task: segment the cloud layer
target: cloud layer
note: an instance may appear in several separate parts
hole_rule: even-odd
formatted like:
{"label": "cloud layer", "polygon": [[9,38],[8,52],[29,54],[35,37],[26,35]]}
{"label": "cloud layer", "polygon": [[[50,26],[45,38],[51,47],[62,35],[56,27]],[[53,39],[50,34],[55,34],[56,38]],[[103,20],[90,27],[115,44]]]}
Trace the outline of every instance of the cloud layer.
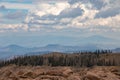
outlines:
{"label": "cloud layer", "polygon": [[[29,0],[31,1],[26,0],[24,1],[10,0],[15,3],[11,3],[10,1],[0,0],[0,23],[1,27],[0,28],[0,32],[13,31],[40,31],[44,29],[44,30],[49,31],[58,30],[71,29],[71,28],[90,31],[120,31],[120,8],[119,3],[120,5],[120,0],[67,0],[59,1],[53,0],[52,2],[48,1],[42,1],[44,2],[37,0]],[[14,7],[15,6],[17,7]],[[5,13],[7,14],[4,14]]]}

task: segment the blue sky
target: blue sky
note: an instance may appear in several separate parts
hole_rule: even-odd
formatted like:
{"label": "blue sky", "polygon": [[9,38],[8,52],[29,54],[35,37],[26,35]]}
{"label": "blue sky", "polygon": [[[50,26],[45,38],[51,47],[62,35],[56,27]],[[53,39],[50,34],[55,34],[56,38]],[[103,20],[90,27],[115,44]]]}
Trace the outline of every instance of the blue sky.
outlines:
{"label": "blue sky", "polygon": [[[38,46],[50,44],[54,44],[73,45],[81,45],[82,42],[78,42],[83,38],[92,37],[92,36],[96,36],[100,37],[100,36],[112,39],[114,39],[112,43],[110,43],[112,47],[113,44],[119,46],[120,44],[119,39],[120,41],[120,36],[119,38],[120,32],[120,8],[119,3],[120,5],[120,0],[0,0],[0,46],[14,44],[16,44],[24,46]],[[87,39],[86,42],[87,44]],[[104,45],[104,40],[103,43]]]}

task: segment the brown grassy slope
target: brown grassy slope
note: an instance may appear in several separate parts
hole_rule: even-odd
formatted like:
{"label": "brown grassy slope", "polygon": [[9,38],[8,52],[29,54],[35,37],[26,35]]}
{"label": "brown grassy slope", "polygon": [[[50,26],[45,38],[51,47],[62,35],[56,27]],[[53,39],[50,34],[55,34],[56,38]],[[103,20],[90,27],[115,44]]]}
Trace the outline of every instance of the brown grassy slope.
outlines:
{"label": "brown grassy slope", "polygon": [[0,80],[120,80],[120,66],[116,67],[98,67],[98,66],[90,68],[80,68],[64,67],[46,67],[38,66],[34,67],[28,66],[24,66],[18,67],[20,66],[10,65],[12,66],[7,66],[0,69]]}

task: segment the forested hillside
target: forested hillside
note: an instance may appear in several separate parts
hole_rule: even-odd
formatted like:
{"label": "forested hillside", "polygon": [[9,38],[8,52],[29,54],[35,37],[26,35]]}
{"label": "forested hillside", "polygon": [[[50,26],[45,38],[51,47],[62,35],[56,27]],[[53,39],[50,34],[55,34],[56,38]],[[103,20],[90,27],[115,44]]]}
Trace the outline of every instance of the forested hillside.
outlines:
{"label": "forested hillside", "polygon": [[62,53],[56,52],[40,55],[27,56],[23,56],[17,57],[13,59],[5,61],[1,61],[0,64],[1,68],[2,66],[6,66],[12,64],[13,64],[21,66],[29,66],[27,65],[36,66],[67,66],[82,67],[100,66],[120,66],[120,54],[118,53],[112,53],[112,52],[108,50],[104,51],[99,51],[99,50],[95,52],[78,52],[70,54],[66,53]]}

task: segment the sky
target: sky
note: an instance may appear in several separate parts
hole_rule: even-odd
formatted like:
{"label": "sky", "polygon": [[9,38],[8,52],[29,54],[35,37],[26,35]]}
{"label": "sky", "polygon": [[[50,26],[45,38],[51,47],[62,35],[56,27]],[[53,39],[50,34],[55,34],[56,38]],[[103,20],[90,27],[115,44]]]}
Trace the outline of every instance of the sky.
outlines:
{"label": "sky", "polygon": [[[111,39],[112,43],[110,42],[109,44],[119,47],[120,43],[120,36],[119,38],[120,32],[120,0],[0,0],[0,46],[10,45],[11,44],[15,44],[25,46],[33,47],[37,46],[41,46],[49,44],[53,44],[72,45],[81,45],[82,42],[80,42],[82,38],[90,39],[94,37],[98,38],[98,39],[102,37],[103,38]],[[87,39],[85,43],[91,44]],[[103,41],[103,45],[105,45],[104,40]]]}

